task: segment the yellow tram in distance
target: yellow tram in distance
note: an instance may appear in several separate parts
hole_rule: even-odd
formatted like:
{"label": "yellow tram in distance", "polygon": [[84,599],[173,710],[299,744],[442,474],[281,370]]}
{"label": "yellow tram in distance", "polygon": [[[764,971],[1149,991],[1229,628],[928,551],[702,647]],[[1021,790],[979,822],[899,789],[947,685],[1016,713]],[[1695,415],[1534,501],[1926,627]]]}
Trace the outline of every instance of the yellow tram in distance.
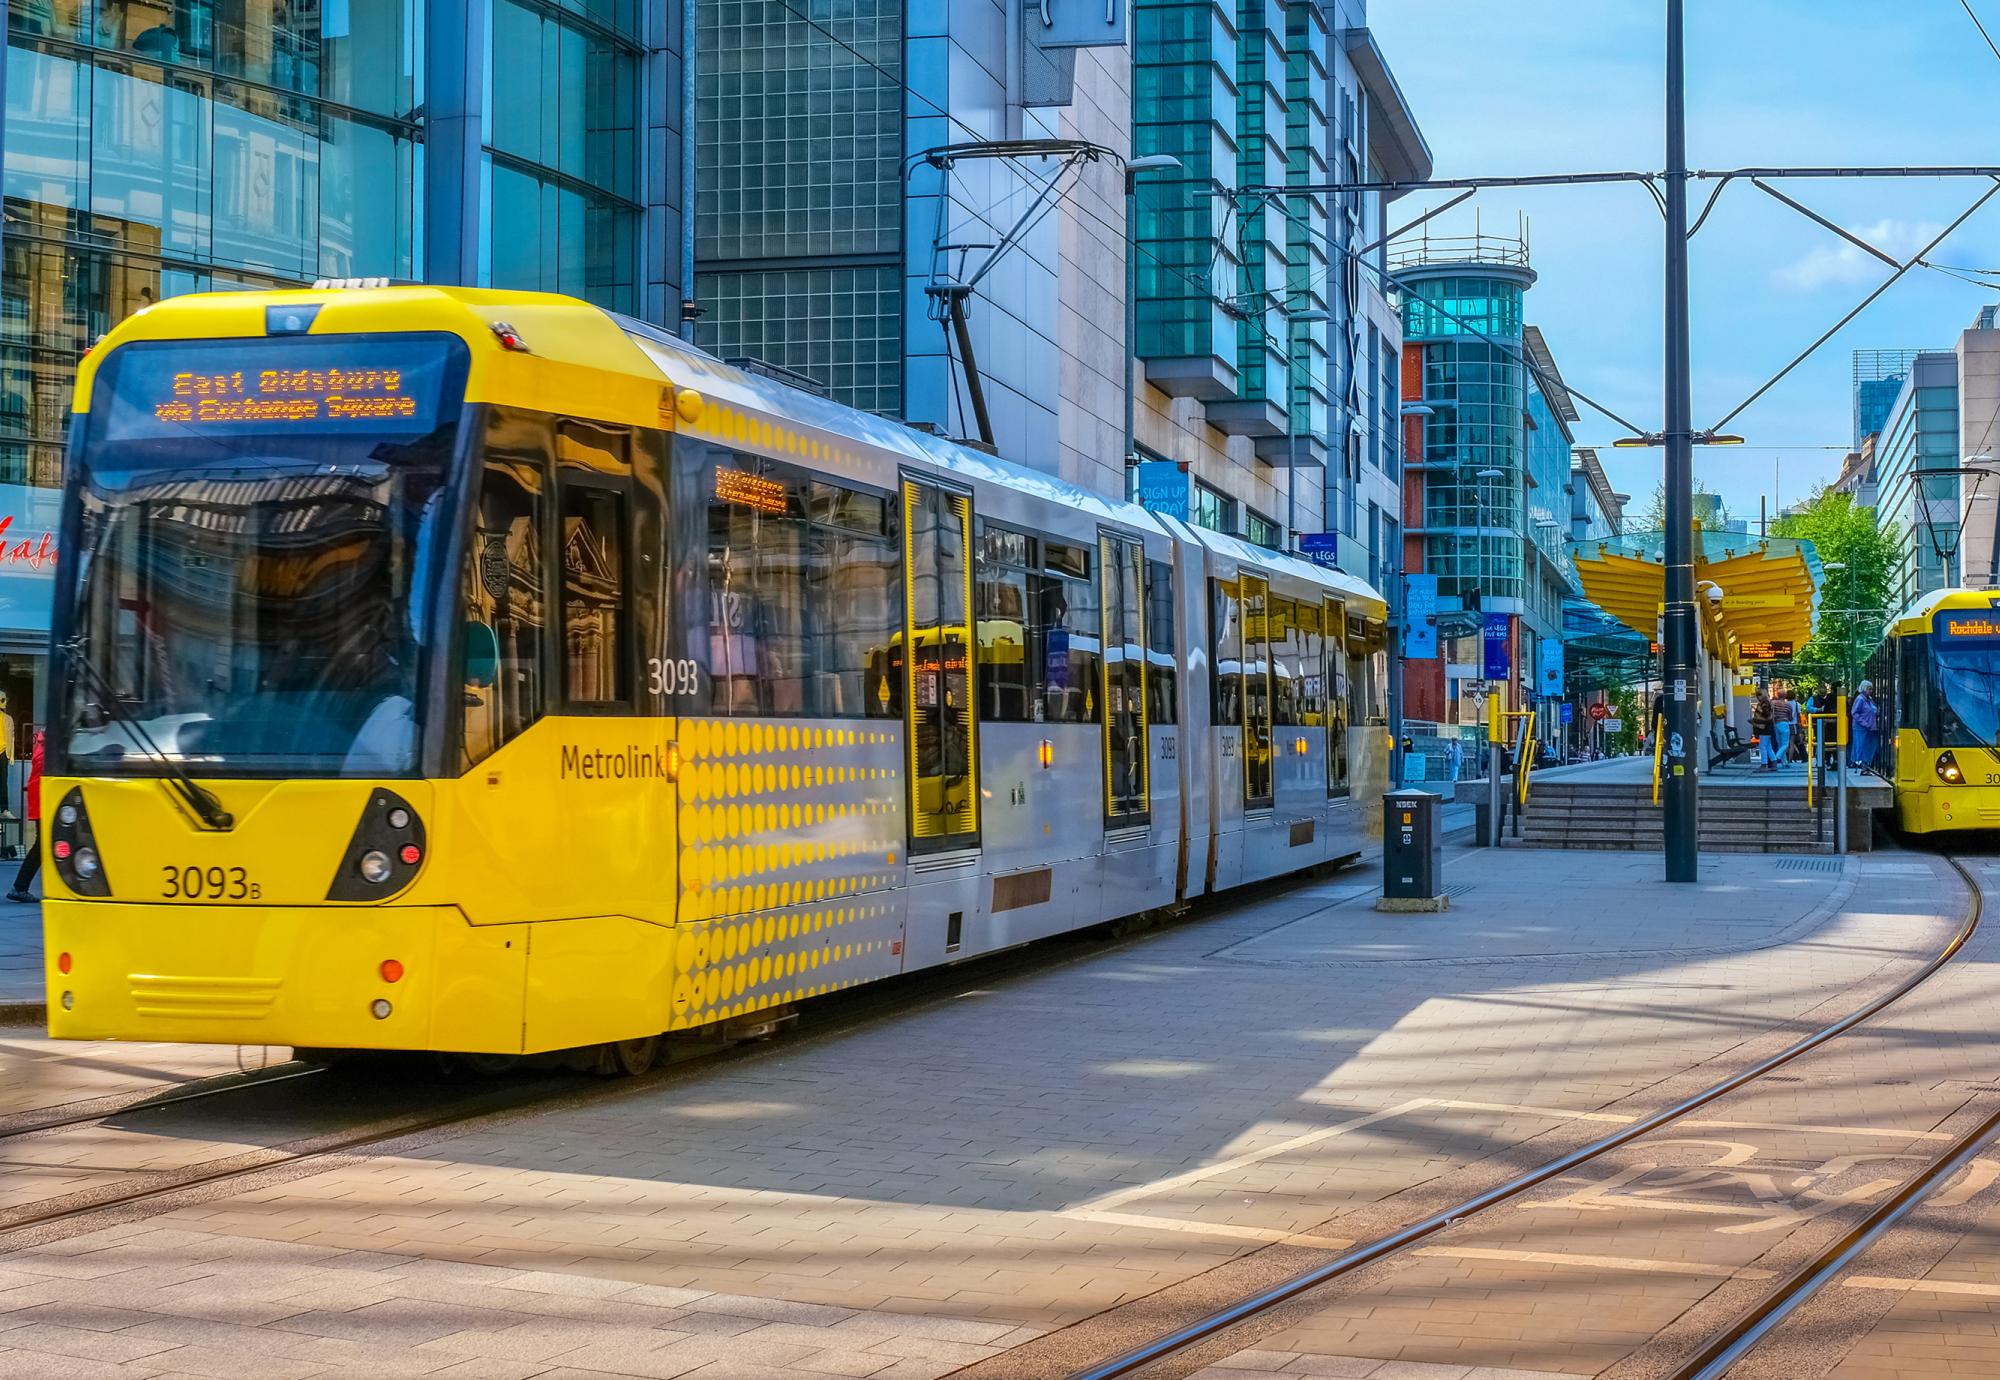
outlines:
{"label": "yellow tram in distance", "polygon": [[1926,594],[1889,624],[1884,641],[1867,666],[1880,709],[1881,743],[1877,762],[1857,764],[1879,771],[1893,784],[1896,825],[1908,833],[2000,829],[2000,591],[1951,589]]}
{"label": "yellow tram in distance", "polygon": [[997,950],[1359,854],[1386,781],[1384,602],[1365,582],[1102,496],[729,366],[656,329],[561,296],[430,287],[325,285],[309,290],[172,297],[120,324],[79,371],[62,531],[46,775],[46,974],[53,1036],[515,1055],[584,1050],[605,1072],[645,1068],[664,1034],[759,1034],[804,1000],[856,984]]}

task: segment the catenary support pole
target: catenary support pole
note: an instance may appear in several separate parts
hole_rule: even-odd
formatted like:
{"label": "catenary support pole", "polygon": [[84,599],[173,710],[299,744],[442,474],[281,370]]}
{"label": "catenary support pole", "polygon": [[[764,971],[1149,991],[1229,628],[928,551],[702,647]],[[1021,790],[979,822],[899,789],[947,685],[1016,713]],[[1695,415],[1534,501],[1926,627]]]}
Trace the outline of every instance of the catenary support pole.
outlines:
{"label": "catenary support pole", "polygon": [[1666,142],[1665,435],[1665,640],[1666,722],[1663,764],[1665,878],[1672,884],[1698,881],[1698,783],[1689,747],[1697,740],[1697,712],[1692,510],[1693,504],[1687,210],[1688,173],[1685,142],[1684,0],[1666,0]]}

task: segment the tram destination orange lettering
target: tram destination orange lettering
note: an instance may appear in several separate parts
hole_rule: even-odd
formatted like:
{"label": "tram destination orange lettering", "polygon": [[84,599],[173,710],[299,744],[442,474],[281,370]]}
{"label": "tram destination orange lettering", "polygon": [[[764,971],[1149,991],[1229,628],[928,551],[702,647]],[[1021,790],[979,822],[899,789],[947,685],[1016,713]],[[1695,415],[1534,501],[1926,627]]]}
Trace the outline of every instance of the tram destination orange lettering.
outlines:
{"label": "tram destination orange lettering", "polygon": [[630,745],[615,750],[591,749],[565,744],[560,751],[560,775],[566,779],[621,781],[625,780],[670,779],[672,775],[667,749]]}
{"label": "tram destination orange lettering", "polygon": [[337,367],[265,369],[250,375],[241,370],[206,373],[184,370],[171,376],[170,396],[153,401],[151,409],[156,421],[181,424],[293,424],[332,420],[360,421],[416,418],[420,412],[417,399],[404,390],[404,371],[397,368]]}

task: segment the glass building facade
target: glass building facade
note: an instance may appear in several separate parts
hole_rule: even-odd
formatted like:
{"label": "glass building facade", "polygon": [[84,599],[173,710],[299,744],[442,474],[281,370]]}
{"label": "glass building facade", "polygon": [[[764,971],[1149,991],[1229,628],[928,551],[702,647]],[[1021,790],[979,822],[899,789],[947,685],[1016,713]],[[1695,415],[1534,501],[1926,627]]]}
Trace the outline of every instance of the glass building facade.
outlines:
{"label": "glass building facade", "polygon": [[[1892,605],[1901,608],[1929,591],[1957,586],[1963,581],[1958,549],[1967,516],[1959,473],[1959,393],[1956,356],[1950,352],[1925,352],[1917,356],[1892,408],[1884,419],[1877,449],[1877,521],[1898,534],[1900,557],[1893,576]],[[1992,523],[1994,500],[1982,494],[1974,521]]]}
{"label": "glass building facade", "polygon": [[[4,221],[0,221],[0,514],[12,531],[51,532],[77,364],[86,349],[136,310],[188,291],[289,288],[324,278],[383,277],[565,292],[633,313],[679,301],[676,239],[679,0],[12,0],[8,7],[4,121]],[[17,766],[41,700],[49,602],[46,570],[9,573],[0,592],[0,679],[20,741],[0,745]],[[666,177],[649,177],[641,152],[650,129],[667,151]],[[648,85],[674,106],[647,108]]]}
{"label": "glass building facade", "polygon": [[[1438,576],[1440,596],[1466,608],[1480,606],[1520,612],[1527,598],[1524,538],[1527,466],[1528,373],[1521,361],[1522,297],[1533,276],[1527,270],[1481,271],[1475,266],[1434,270],[1414,265],[1399,270],[1407,287],[1403,304],[1405,341],[1423,347],[1423,403],[1433,409],[1424,426],[1424,520],[1427,571]],[[1491,343],[1469,327],[1502,343]]]}
{"label": "glass building facade", "polygon": [[422,88],[413,0],[323,6],[316,4],[45,0],[10,6],[6,83],[4,196],[4,416],[0,416],[0,483],[56,484],[76,359],[88,345],[131,312],[168,295],[217,287],[284,285],[323,276],[415,275]]}
{"label": "glass building facade", "polygon": [[807,7],[788,0],[687,0],[697,5],[697,103],[696,294],[703,305],[697,341],[724,358],[751,357],[806,375],[842,403],[890,415],[903,411],[903,0],[867,0]]}

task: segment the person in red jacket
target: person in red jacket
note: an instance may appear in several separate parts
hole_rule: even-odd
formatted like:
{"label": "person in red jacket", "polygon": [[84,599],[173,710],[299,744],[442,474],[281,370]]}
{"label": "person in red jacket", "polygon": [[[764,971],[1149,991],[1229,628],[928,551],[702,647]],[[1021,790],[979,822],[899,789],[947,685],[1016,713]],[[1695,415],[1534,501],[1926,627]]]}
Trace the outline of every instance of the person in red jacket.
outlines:
{"label": "person in red jacket", "polygon": [[24,790],[26,819],[37,824],[36,836],[32,846],[26,850],[7,899],[17,903],[30,903],[35,899],[28,889],[40,867],[42,848],[39,826],[40,810],[40,788],[43,763],[43,730],[36,728],[34,735],[30,768]]}

